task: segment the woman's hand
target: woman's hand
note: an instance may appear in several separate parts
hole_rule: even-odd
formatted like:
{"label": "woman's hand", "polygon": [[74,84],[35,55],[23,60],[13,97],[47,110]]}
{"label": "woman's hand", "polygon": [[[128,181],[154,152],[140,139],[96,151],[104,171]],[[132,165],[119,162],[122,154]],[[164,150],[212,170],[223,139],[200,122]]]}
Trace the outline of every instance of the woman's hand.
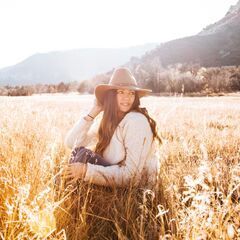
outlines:
{"label": "woman's hand", "polygon": [[75,163],[69,164],[63,168],[63,172],[62,175],[64,179],[68,179],[69,180],[68,183],[69,184],[75,183],[79,178],[82,179],[84,178],[87,170],[87,164],[77,162],[79,163]]}
{"label": "woman's hand", "polygon": [[91,116],[95,118],[102,110],[103,112],[103,107],[95,97],[94,101],[93,106],[90,111],[89,114]]}
{"label": "woman's hand", "polygon": [[103,107],[101,103],[96,99],[98,98],[95,98],[94,101],[94,106],[95,110],[100,112],[103,111]]}

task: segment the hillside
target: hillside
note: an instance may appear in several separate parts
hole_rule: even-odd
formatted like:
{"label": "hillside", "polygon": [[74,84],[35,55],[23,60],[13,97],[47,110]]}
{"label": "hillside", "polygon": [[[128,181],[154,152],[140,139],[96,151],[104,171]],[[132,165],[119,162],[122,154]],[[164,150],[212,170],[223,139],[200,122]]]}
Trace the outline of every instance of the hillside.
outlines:
{"label": "hillside", "polygon": [[95,75],[109,70],[125,63],[130,60],[132,56],[139,57],[156,46],[157,45],[153,43],[143,45],[125,48],[93,48],[64,51],[36,54],[17,64],[0,70],[0,86],[9,85],[30,85],[39,83],[56,84],[60,82],[81,81],[90,78]]}
{"label": "hillside", "polygon": [[208,26],[196,35],[174,40],[164,43],[141,58],[139,61],[142,65],[157,58],[161,63],[164,66],[177,63],[197,63],[202,66],[209,67],[223,66],[238,65],[240,64],[240,1],[234,6],[232,6],[224,17],[215,23]]}

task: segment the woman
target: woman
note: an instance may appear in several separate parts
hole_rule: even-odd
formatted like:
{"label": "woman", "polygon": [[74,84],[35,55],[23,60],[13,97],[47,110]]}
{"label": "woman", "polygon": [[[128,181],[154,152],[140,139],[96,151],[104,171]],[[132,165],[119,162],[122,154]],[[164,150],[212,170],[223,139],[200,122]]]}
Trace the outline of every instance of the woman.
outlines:
{"label": "woman", "polygon": [[[79,235],[83,235],[81,224],[82,224],[83,212],[87,213],[86,223],[87,229],[87,237],[90,239],[107,239],[110,235],[112,239],[117,239],[120,232],[125,235],[127,239],[136,239],[133,229],[142,234],[140,229],[143,223],[139,215],[143,216],[143,210],[148,208],[148,216],[154,216],[144,218],[144,226],[146,233],[151,235],[149,239],[155,239],[160,234],[156,231],[156,237],[152,236],[152,229],[156,222],[155,217],[158,213],[157,202],[157,197],[147,202],[143,201],[145,194],[142,190],[156,187],[155,194],[159,193],[156,182],[160,165],[156,152],[161,141],[156,128],[156,123],[148,114],[146,109],[140,107],[140,98],[148,94],[151,90],[139,88],[134,77],[127,68],[118,68],[114,72],[110,80],[109,84],[101,84],[95,87],[95,95],[96,99],[88,114],[82,116],[79,120],[67,134],[65,140],[65,144],[71,149],[82,146],[90,149],[103,157],[108,166],[99,165],[88,163],[76,163],[68,164],[63,170],[63,175],[70,183],[74,183],[79,179],[85,181],[77,185],[78,189],[61,208],[66,210],[58,212],[57,218],[59,229],[65,228],[67,234],[69,239],[73,239]],[[102,119],[99,125],[95,131],[94,125],[100,122],[94,120],[102,111]],[[86,206],[86,211],[78,206]],[[139,208],[143,203],[146,208]],[[75,229],[80,229],[78,234]],[[67,216],[63,215],[67,211]],[[93,143],[93,147],[89,146]]]}
{"label": "woman", "polygon": [[[149,115],[145,108],[140,108],[140,98],[148,94],[151,90],[139,88],[134,77],[127,68],[119,68],[114,71],[109,83],[96,86],[95,91],[96,100],[93,106],[87,115],[82,117],[68,133],[65,140],[65,144],[70,148],[81,146],[88,146],[88,143],[97,135],[97,140],[95,148],[95,152],[101,155],[111,166],[104,166],[91,164],[77,163],[69,164],[64,170],[64,175],[66,179],[71,179],[70,184],[79,179],[98,185],[109,186],[126,186],[138,184],[144,179],[143,176],[146,176],[150,187],[156,180],[160,164],[156,154],[156,142],[161,143],[161,140],[157,132],[156,123]],[[90,129],[96,117],[103,110],[103,116],[97,133],[91,133]]]}

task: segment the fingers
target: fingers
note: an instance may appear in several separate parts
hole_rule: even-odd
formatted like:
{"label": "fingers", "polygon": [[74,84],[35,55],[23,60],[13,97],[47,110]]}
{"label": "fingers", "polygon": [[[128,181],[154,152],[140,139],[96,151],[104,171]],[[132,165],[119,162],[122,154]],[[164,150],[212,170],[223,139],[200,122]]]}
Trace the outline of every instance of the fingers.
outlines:
{"label": "fingers", "polygon": [[86,164],[80,163],[71,163],[73,164],[68,164],[68,165],[62,168],[61,175],[64,179],[73,178],[81,178],[86,168]]}
{"label": "fingers", "polygon": [[62,167],[62,171],[63,173],[67,173],[72,171],[72,164],[66,164],[66,165]]}
{"label": "fingers", "polygon": [[67,181],[67,184],[71,185],[69,184],[74,184],[78,181],[76,180],[78,179],[74,178],[71,180]]}
{"label": "fingers", "polygon": [[73,179],[74,177],[71,175],[62,175],[63,180]]}
{"label": "fingers", "polygon": [[66,167],[65,169],[64,167],[61,173],[61,176],[65,179],[69,178],[73,178],[73,175],[71,167]]}
{"label": "fingers", "polygon": [[103,106],[102,105],[97,99],[96,97],[94,100],[94,107],[96,107],[99,113],[100,112],[103,110]]}
{"label": "fingers", "polygon": [[63,174],[67,174],[72,172],[72,168],[70,167],[65,168],[63,170]]}

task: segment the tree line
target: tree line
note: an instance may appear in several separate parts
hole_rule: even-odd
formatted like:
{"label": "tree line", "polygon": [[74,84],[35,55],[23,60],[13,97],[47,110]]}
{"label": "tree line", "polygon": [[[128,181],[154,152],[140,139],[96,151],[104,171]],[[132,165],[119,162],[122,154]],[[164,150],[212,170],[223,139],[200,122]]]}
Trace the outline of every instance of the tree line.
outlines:
{"label": "tree line", "polygon": [[[162,67],[159,61],[156,59],[146,64],[140,64],[136,60],[136,64],[131,58],[131,65],[128,65],[141,86],[145,88],[149,88],[153,90],[153,93],[164,93],[169,94],[180,93],[184,94],[193,93],[200,93],[205,95],[215,93],[224,93],[240,91],[240,66],[233,66],[215,67],[205,68],[195,64],[178,64],[170,65],[167,67]],[[90,79],[79,82],[78,81],[67,83],[61,82],[58,84],[40,84],[24,86],[8,86],[0,87],[0,95],[5,96],[29,96],[34,94],[51,93],[65,93],[70,92],[89,93],[93,93],[96,84],[103,83],[108,83],[113,70],[112,71],[102,74],[97,75]]]}

